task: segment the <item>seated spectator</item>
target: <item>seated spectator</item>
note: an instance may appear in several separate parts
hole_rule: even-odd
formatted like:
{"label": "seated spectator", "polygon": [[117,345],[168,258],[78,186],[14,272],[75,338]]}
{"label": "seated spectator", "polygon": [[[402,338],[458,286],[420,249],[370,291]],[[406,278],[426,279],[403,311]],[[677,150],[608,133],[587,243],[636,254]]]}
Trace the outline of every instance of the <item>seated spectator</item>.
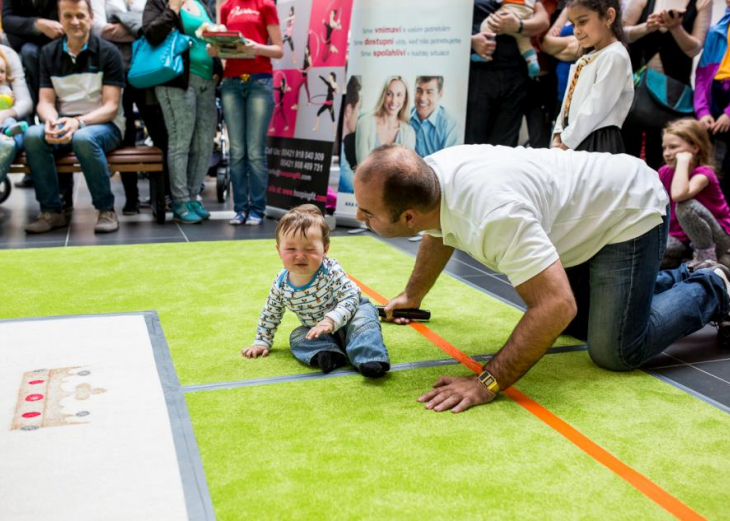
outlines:
{"label": "seated spectator", "polygon": [[456,120],[444,107],[440,105],[440,101],[443,96],[443,76],[418,76],[416,79],[415,102],[411,112],[410,124],[414,128],[416,135],[416,152],[423,157],[445,148],[459,144],[459,127]]}
{"label": "seated spectator", "polygon": [[[24,68],[33,106],[37,106],[38,100],[40,67],[39,63],[40,49],[46,44],[63,36],[63,29],[58,20],[57,0],[2,0],[2,19],[3,29],[6,34],[11,47],[20,55]],[[16,183],[16,187],[25,188],[33,186],[33,181],[30,176],[24,176],[22,180]]]}
{"label": "seated spectator", "polygon": [[217,119],[215,100],[216,83],[222,75],[221,61],[208,55],[205,41],[196,37],[195,31],[204,24],[212,24],[213,17],[200,0],[148,0],[144,10],[142,31],[151,45],[160,45],[174,29],[191,37],[194,42],[189,51],[183,52],[184,70],[183,74],[162,85],[155,86],[155,94],[160,104],[168,134],[167,157],[171,184],[173,220],[183,224],[195,224],[210,218],[210,214],[197,199],[212,155]]}
{"label": "seated spectator", "polygon": [[32,102],[19,56],[9,47],[0,44],[0,93],[5,94],[11,101],[10,105],[0,108],[0,182],[3,181],[18,151],[22,149],[23,141],[22,126],[15,122],[29,116],[32,111]]}
{"label": "seated spectator", "polygon": [[66,36],[45,46],[41,54],[41,72],[38,115],[44,124],[31,127],[26,134],[25,142],[29,166],[35,181],[36,197],[40,204],[41,213],[37,220],[26,228],[27,233],[43,233],[69,224],[62,210],[54,155],[73,151],[78,159],[90,190],[94,207],[99,211],[95,231],[101,233],[118,231],[119,224],[114,208],[114,198],[110,185],[106,154],[120,145],[124,122],[120,101],[121,91],[124,85],[124,72],[121,54],[114,46],[91,33],[93,14],[89,0],[60,0],[58,4],[60,17]]}
{"label": "seated spectator", "polygon": [[411,149],[415,149],[416,141],[414,129],[409,125],[410,105],[408,87],[401,76],[391,76],[386,81],[378,101],[373,111],[361,117],[358,121],[356,127],[356,154],[358,163],[363,161],[373,149],[386,144],[401,144]]}
{"label": "seated spectator", "polygon": [[670,198],[671,212],[669,235],[664,261],[665,267],[676,267],[691,252],[692,260],[686,264],[692,269],[706,260],[719,261],[726,265],[730,264],[730,209],[720,188],[719,182],[712,165],[712,148],[707,130],[701,122],[693,119],[683,119],[671,122],[663,132],[663,153],[666,164],[659,169],[659,176]]}

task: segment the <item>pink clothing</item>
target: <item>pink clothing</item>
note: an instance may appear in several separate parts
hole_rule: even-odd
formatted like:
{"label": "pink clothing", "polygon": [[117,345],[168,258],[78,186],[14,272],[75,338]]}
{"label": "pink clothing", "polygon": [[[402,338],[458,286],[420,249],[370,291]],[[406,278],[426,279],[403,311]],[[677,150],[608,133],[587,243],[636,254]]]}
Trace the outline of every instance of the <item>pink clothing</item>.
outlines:
{"label": "pink clothing", "polygon": [[[720,187],[718,179],[713,170],[707,166],[697,166],[689,175],[690,179],[696,175],[701,174],[707,177],[709,181],[708,187],[706,187],[693,198],[707,208],[717,220],[721,227],[730,235],[730,210]],[[675,169],[665,165],[658,170],[661,181],[670,197],[671,213],[669,234],[682,242],[689,242],[689,239],[682,229],[676,217],[676,204],[671,197],[671,185]]]}

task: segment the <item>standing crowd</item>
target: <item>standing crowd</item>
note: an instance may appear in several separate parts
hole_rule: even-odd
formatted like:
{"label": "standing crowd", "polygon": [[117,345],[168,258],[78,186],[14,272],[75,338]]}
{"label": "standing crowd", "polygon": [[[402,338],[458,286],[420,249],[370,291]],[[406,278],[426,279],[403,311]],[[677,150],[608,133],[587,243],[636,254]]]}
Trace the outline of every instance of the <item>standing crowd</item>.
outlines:
{"label": "standing crowd", "polygon": [[[220,22],[247,37],[224,63],[217,57],[221,50],[200,38],[201,29],[215,23],[215,6],[196,0],[4,0],[2,7],[2,28],[10,46],[0,44],[0,181],[4,180],[19,151],[27,150],[27,163],[31,173],[16,185],[34,188],[40,207],[39,217],[25,228],[28,233],[43,233],[68,225],[73,209],[73,176],[56,172],[55,157],[72,152],[76,155],[98,213],[96,233],[115,232],[120,228],[108,175],[107,154],[120,147],[136,145],[138,130],[135,108],[153,143],[163,151],[164,174],[168,180],[174,221],[191,225],[211,217],[198,196],[212,154],[217,125],[216,96],[222,100],[231,148],[230,162],[235,214],[230,224],[260,225],[265,214],[268,171],[265,151],[268,123],[273,112],[272,60],[283,56],[282,39],[275,3],[269,0],[228,0],[220,7]],[[182,53],[183,73],[150,88],[136,88],[126,80],[132,64],[133,43],[143,37],[153,48],[162,45],[177,33],[189,37],[190,47]],[[122,210],[125,215],[140,213],[136,172],[122,175],[126,201]]]}
{"label": "standing crowd", "polygon": [[[657,170],[670,198],[671,224],[663,267],[675,267],[687,259],[691,268],[708,259],[730,265],[730,210],[726,201],[730,191],[728,142],[730,135],[730,57],[726,56],[730,10],[711,28],[712,0],[689,0],[683,8],[666,9],[653,0],[544,0],[532,6],[530,16],[504,13],[494,0],[475,0],[466,136],[466,143],[516,146],[523,117],[527,120],[530,146],[628,154],[644,159],[652,169]],[[531,37],[541,68],[537,74],[518,42],[521,35]],[[694,89],[690,85],[693,59],[701,53]]]}

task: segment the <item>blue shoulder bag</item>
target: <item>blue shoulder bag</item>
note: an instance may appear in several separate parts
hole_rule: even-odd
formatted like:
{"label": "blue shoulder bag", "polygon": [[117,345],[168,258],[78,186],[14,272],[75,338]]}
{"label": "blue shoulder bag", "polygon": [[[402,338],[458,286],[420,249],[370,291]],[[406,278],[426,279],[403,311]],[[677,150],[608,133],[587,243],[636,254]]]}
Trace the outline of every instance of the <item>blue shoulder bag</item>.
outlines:
{"label": "blue shoulder bag", "polygon": [[152,46],[144,36],[133,43],[133,52],[131,64],[128,76],[128,82],[134,87],[141,89],[164,84],[183,73],[184,67],[182,53],[189,49],[193,42],[192,38],[181,33],[177,30],[173,30],[159,46]]}

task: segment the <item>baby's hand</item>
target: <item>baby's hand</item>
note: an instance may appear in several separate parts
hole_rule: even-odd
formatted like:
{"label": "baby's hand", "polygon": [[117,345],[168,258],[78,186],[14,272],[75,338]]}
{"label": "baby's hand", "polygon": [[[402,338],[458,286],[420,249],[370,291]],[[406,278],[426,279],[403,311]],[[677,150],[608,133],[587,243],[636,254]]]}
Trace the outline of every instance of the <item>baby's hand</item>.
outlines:
{"label": "baby's hand", "polygon": [[677,162],[682,162],[690,163],[692,159],[693,155],[691,152],[684,151],[676,154],[675,158]]}
{"label": "baby's hand", "polygon": [[310,329],[306,336],[306,340],[311,340],[315,338],[319,338],[321,334],[330,333],[334,331],[334,324],[333,320],[328,317],[326,317],[316,325]]}
{"label": "baby's hand", "polygon": [[241,350],[242,356],[246,358],[256,358],[259,356],[264,357],[268,356],[269,352],[269,348],[265,346],[261,345],[255,345],[250,347],[246,347]]}

